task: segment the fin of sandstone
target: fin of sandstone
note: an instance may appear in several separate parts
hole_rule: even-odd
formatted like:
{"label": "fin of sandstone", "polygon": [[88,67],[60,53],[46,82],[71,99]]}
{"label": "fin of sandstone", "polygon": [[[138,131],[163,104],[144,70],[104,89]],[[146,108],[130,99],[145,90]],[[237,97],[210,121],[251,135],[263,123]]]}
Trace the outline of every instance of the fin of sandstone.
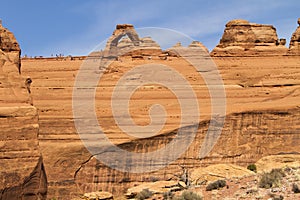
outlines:
{"label": "fin of sandstone", "polygon": [[38,114],[37,110],[33,105],[29,95],[31,78],[23,79],[20,74],[20,48],[13,34],[0,24],[0,128],[0,179],[0,200],[22,199],[35,200],[40,199],[44,200],[47,196],[47,180],[42,157],[39,148],[38,135],[39,131]]}

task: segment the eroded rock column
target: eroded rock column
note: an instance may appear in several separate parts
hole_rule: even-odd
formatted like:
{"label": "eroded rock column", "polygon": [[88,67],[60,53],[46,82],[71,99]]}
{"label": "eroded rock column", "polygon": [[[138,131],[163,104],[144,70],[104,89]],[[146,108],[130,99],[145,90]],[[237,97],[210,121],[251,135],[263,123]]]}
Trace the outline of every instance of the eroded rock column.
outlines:
{"label": "eroded rock column", "polygon": [[20,52],[19,46],[13,34],[0,24],[0,200],[11,200],[24,199],[29,200],[46,199],[47,193],[47,180],[42,157],[39,148],[38,135],[39,131],[38,116],[37,110],[32,104],[31,99],[25,84],[25,79],[21,77]]}

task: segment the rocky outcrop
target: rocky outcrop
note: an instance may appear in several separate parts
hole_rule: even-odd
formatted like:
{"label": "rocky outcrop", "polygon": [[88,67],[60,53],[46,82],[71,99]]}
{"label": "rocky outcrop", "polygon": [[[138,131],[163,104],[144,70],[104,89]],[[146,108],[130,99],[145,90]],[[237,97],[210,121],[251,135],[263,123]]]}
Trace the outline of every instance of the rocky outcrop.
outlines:
{"label": "rocky outcrop", "polygon": [[0,109],[0,174],[0,200],[24,199],[29,200],[46,199],[47,193],[47,181],[43,161],[39,147],[38,136],[39,130],[37,109],[29,104],[30,97],[24,81],[19,72],[20,61],[19,57],[20,49],[12,33],[0,26],[0,47]]}
{"label": "rocky outcrop", "polygon": [[[72,197],[100,190],[111,192],[115,195],[125,192],[129,188],[142,182],[151,182],[159,180],[169,180],[182,174],[182,166],[187,169],[208,166],[212,164],[235,164],[241,166],[246,166],[257,161],[261,157],[272,154],[291,153],[299,152],[299,77],[299,56],[233,57],[217,57],[213,58],[224,81],[227,99],[227,116],[224,130],[220,138],[209,156],[203,159],[199,159],[198,154],[208,125],[211,106],[207,87],[190,64],[172,51],[168,50],[156,56],[152,54],[151,59],[143,53],[137,54],[141,59],[133,59],[134,54],[114,59],[110,67],[103,76],[97,89],[96,113],[101,124],[106,131],[108,137],[118,146],[129,151],[148,152],[161,147],[172,140],[176,133],[170,130],[178,129],[178,120],[181,116],[175,95],[168,95],[167,90],[157,87],[143,87],[132,96],[132,107],[133,118],[137,119],[137,123],[145,124],[149,123],[148,106],[144,100],[148,99],[156,103],[161,103],[166,106],[170,118],[162,134],[151,138],[132,141],[116,127],[110,108],[111,104],[110,96],[115,84],[125,72],[129,71],[132,67],[149,63],[158,63],[173,67],[181,73],[195,87],[195,91],[201,100],[201,113],[202,121],[195,141],[185,154],[169,166],[154,173],[137,174],[120,172],[104,165],[86,150],[79,137],[74,126],[74,117],[72,111],[72,95],[76,75],[82,63],[82,60],[72,60],[26,59],[22,60],[23,74],[33,77],[32,94],[38,108],[40,129],[39,136],[41,149],[43,153],[45,166],[49,183],[48,194],[50,198],[72,199]],[[193,57],[193,51],[188,51],[202,45],[194,41],[187,50],[188,56]],[[133,42],[126,36],[115,45],[126,45]],[[204,68],[200,73],[212,73]],[[180,44],[173,49],[184,49]],[[140,38],[138,48],[143,45]],[[132,162],[132,167],[136,163]]]}
{"label": "rocky outcrop", "polygon": [[[21,51],[18,43],[12,32],[2,26],[2,23],[0,23],[0,49],[4,52],[5,52],[10,54],[6,54],[10,60],[12,60],[18,69],[19,73],[21,72],[21,66],[20,57]],[[2,55],[4,54],[0,52]]]}
{"label": "rocky outcrop", "polygon": [[147,182],[142,184],[128,189],[125,195],[128,198],[133,198],[138,194],[144,190],[146,189],[150,191],[153,194],[161,194],[165,193],[178,191],[184,188],[180,185],[183,185],[184,183],[176,181],[155,181],[153,182]]}
{"label": "rocky outcrop", "polygon": [[191,171],[190,176],[190,180],[193,185],[199,185],[204,184],[208,182],[215,181],[221,179],[240,178],[248,176],[254,175],[255,173],[247,169],[247,168],[236,165],[230,164],[217,164],[215,165],[210,165],[207,167],[193,168]]}
{"label": "rocky outcrop", "polygon": [[281,39],[279,40],[277,35],[276,30],[272,25],[265,25],[261,24],[251,23],[246,20],[232,20],[227,23],[222,37],[219,43],[213,50],[211,53],[211,56],[255,56],[278,55],[285,55],[287,52],[287,48],[283,45],[285,45],[285,39]]}
{"label": "rocky outcrop", "polygon": [[[133,46],[137,46],[137,48],[140,44],[140,40],[139,37],[134,28],[133,25],[129,24],[118,24],[111,37],[108,39],[104,53],[105,56],[118,56],[123,54],[127,51],[129,47]],[[121,43],[119,42],[122,41]]]}
{"label": "rocky outcrop", "polygon": [[0,105],[5,102],[5,104],[10,103],[33,103],[29,95],[25,85],[25,80],[20,75],[21,71],[21,67],[20,54],[21,51],[17,42],[14,36],[10,31],[5,28],[0,24]]}
{"label": "rocky outcrop", "polygon": [[113,200],[113,196],[112,194],[108,192],[99,191],[97,192],[85,193],[81,199],[92,200]]}
{"label": "rocky outcrop", "polygon": [[157,54],[161,53],[161,49],[159,45],[149,37],[141,38],[140,39],[132,24],[118,24],[112,35],[108,40],[104,52],[104,57],[114,57],[121,56],[125,54],[134,56],[149,55]]}
{"label": "rocky outcrop", "polygon": [[290,41],[289,48],[289,54],[294,55],[300,55],[300,18],[298,18],[298,26],[296,30],[293,34]]}
{"label": "rocky outcrop", "polygon": [[[257,111],[238,113],[227,116],[225,124],[220,138],[211,153],[205,158],[199,160],[199,150],[204,139],[208,126],[208,122],[202,122],[193,143],[185,153],[175,162],[168,166],[168,167],[152,173],[136,174],[124,173],[111,169],[102,164],[93,157],[83,164],[75,176],[75,180],[79,187],[83,189],[90,190],[94,188],[101,190],[113,191],[115,193],[131,185],[131,183],[152,181],[159,180],[169,180],[178,177],[182,174],[182,170],[181,166],[191,170],[199,167],[200,168],[216,164],[236,164],[245,167],[265,156],[272,155],[278,155],[284,152],[294,154],[299,153],[300,149],[298,144],[299,136],[297,129],[290,129],[290,127],[297,127],[298,120],[300,116],[300,108],[295,109],[278,111]],[[141,153],[154,151],[162,147],[173,139],[176,134],[176,131],[151,138],[143,139],[121,144],[120,148]],[[140,164],[132,161],[132,167]]]}

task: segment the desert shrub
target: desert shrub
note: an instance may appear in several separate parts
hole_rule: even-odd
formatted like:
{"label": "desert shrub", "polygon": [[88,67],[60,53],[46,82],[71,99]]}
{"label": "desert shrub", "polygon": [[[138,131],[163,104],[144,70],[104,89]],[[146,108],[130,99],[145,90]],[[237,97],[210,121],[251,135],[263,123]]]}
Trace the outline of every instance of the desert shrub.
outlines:
{"label": "desert shrub", "polygon": [[295,193],[300,193],[300,190],[298,185],[294,183],[293,183],[292,187],[292,191]]}
{"label": "desert shrub", "polygon": [[257,172],[257,168],[255,164],[251,164],[247,166],[247,169],[256,173]]}
{"label": "desert shrub", "polygon": [[261,178],[259,182],[259,187],[268,189],[269,188],[277,186],[279,186],[281,180],[285,175],[282,169],[272,169],[272,171],[268,173],[264,173]]}
{"label": "desert shrub", "polygon": [[137,194],[135,198],[139,200],[143,200],[149,198],[153,195],[151,191],[148,189],[144,189],[139,193]]}
{"label": "desert shrub", "polygon": [[273,196],[273,200],[283,200],[285,198],[281,195],[278,195],[274,197]]}
{"label": "desert shrub", "polygon": [[206,190],[207,191],[209,191],[225,187],[226,185],[226,181],[224,180],[219,180],[215,181],[207,185]]}
{"label": "desert shrub", "polygon": [[163,200],[173,200],[174,196],[174,193],[170,191],[166,192],[164,192],[163,195]]}
{"label": "desert shrub", "polygon": [[272,199],[273,200],[282,200],[285,198],[281,195],[273,194],[269,194]]}
{"label": "desert shrub", "polygon": [[202,200],[202,197],[196,193],[195,193],[191,191],[184,191],[181,195],[172,199],[173,200]]}
{"label": "desert shrub", "polygon": [[152,182],[160,181],[159,180],[159,178],[158,177],[154,177],[152,176],[148,179]]}

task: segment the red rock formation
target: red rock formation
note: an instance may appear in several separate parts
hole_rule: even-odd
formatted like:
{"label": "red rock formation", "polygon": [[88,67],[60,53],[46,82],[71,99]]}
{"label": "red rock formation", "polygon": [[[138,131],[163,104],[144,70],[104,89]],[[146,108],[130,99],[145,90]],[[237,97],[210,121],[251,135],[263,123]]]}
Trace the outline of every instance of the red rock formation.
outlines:
{"label": "red rock formation", "polygon": [[10,31],[5,28],[0,24],[0,92],[0,105],[2,102],[9,103],[32,103],[29,95],[25,86],[25,80],[20,76],[21,70],[20,53],[21,51],[17,42],[14,36]]}
{"label": "red rock formation", "polygon": [[290,41],[289,50],[289,54],[294,55],[300,55],[300,18],[298,18],[298,26],[296,30],[293,34]]}
{"label": "red rock formation", "polygon": [[7,29],[2,26],[2,23],[0,23],[0,49],[5,52],[9,52],[12,58],[11,58],[16,65],[19,71],[20,74],[21,72],[21,68],[20,57],[21,51],[18,43],[16,39],[12,33]]}
{"label": "red rock formation", "polygon": [[211,53],[211,56],[254,56],[277,55],[285,55],[287,52],[287,48],[283,45],[283,41],[279,42],[277,35],[276,30],[272,25],[266,25],[251,23],[245,20],[232,20],[227,23],[222,37],[219,44],[215,47]]}
{"label": "red rock formation", "polygon": [[[246,167],[249,164],[254,163],[262,157],[270,155],[277,155],[283,153],[291,153],[300,152],[299,142],[300,138],[297,130],[289,127],[296,127],[300,116],[299,107],[298,109],[274,111],[255,111],[239,113],[228,115],[220,138],[211,153],[205,158],[199,160],[199,151],[207,130],[209,122],[202,122],[193,143],[186,152],[186,153],[168,167],[152,173],[136,174],[124,173],[111,169],[97,161],[95,157],[91,157],[88,161],[83,164],[80,169],[75,175],[75,181],[81,189],[89,191],[93,189],[111,191],[118,193],[122,189],[133,185],[133,183],[146,181],[151,182],[152,180],[168,180],[174,178],[182,172],[180,166],[184,166],[191,169],[199,167],[205,167],[214,164],[235,164]],[[140,153],[155,151],[171,141],[177,132],[175,131],[163,135],[122,144],[120,147],[129,151],[136,151]],[[132,161],[133,166],[139,164]]]}
{"label": "red rock formation", "polygon": [[[99,190],[110,191],[114,193],[121,193],[138,182],[170,179],[182,172],[179,165],[189,168],[207,166],[211,164],[226,163],[233,163],[244,166],[255,161],[266,155],[299,152],[299,80],[298,56],[234,57],[223,56],[213,58],[216,63],[224,81],[224,85],[226,89],[227,113],[226,123],[220,138],[209,156],[203,159],[199,159],[198,155],[208,124],[207,118],[210,114],[209,94],[207,94],[205,83],[197,76],[198,72],[192,69],[189,63],[170,51],[158,56],[152,56],[152,59],[142,59],[134,60],[129,56],[121,56],[119,60],[115,60],[102,78],[101,83],[97,88],[97,105],[97,114],[99,121],[107,131],[108,137],[120,147],[129,151],[148,152],[160,147],[172,140],[175,134],[171,129],[158,136],[146,139],[131,141],[116,127],[113,117],[109,109],[111,105],[110,93],[116,81],[134,66],[152,62],[171,66],[183,73],[192,85],[196,86],[195,92],[199,94],[202,106],[201,115],[205,117],[201,122],[196,138],[187,152],[169,166],[154,173],[137,174],[123,173],[105,166],[85,149],[75,129],[72,108],[72,93],[74,85],[75,76],[82,63],[80,60],[70,61],[42,59],[30,60],[23,59],[24,73],[31,74],[35,83],[32,87],[32,94],[39,109],[40,119],[40,142],[49,183],[49,197],[69,199],[77,195]],[[154,88],[143,89],[140,96],[132,97],[134,117],[140,122],[148,122],[149,118],[148,113],[143,113],[145,106],[143,99],[158,100],[163,103],[173,104],[175,96],[168,96],[166,90]],[[174,106],[170,113],[171,119],[165,128],[176,126],[176,120],[182,116],[175,113],[180,106]],[[273,38],[274,34],[271,29],[271,34],[264,40],[267,44],[266,49],[275,46]],[[195,42],[189,48],[202,45]],[[131,40],[126,40],[123,45],[131,43]],[[203,69],[203,73],[211,73],[208,71]],[[138,163],[131,162],[132,167]],[[189,56],[194,57],[191,50]],[[143,58],[143,54],[136,54]],[[178,45],[174,48],[183,48]],[[246,46],[248,42],[242,42]]]}
{"label": "red rock formation", "polygon": [[20,75],[18,69],[20,61],[19,57],[20,49],[12,33],[0,26],[0,95],[0,170],[0,200],[24,199],[29,200],[46,199],[47,193],[47,180],[42,158],[39,150],[38,135],[39,130],[38,119],[38,113],[36,108],[28,104],[30,98],[23,79]]}
{"label": "red rock formation", "polygon": [[112,35],[108,40],[104,52],[104,56],[120,56],[125,54],[135,56],[141,56],[141,54],[146,55],[160,54],[161,53],[161,49],[159,45],[149,37],[141,38],[140,39],[132,24],[118,24]]}

